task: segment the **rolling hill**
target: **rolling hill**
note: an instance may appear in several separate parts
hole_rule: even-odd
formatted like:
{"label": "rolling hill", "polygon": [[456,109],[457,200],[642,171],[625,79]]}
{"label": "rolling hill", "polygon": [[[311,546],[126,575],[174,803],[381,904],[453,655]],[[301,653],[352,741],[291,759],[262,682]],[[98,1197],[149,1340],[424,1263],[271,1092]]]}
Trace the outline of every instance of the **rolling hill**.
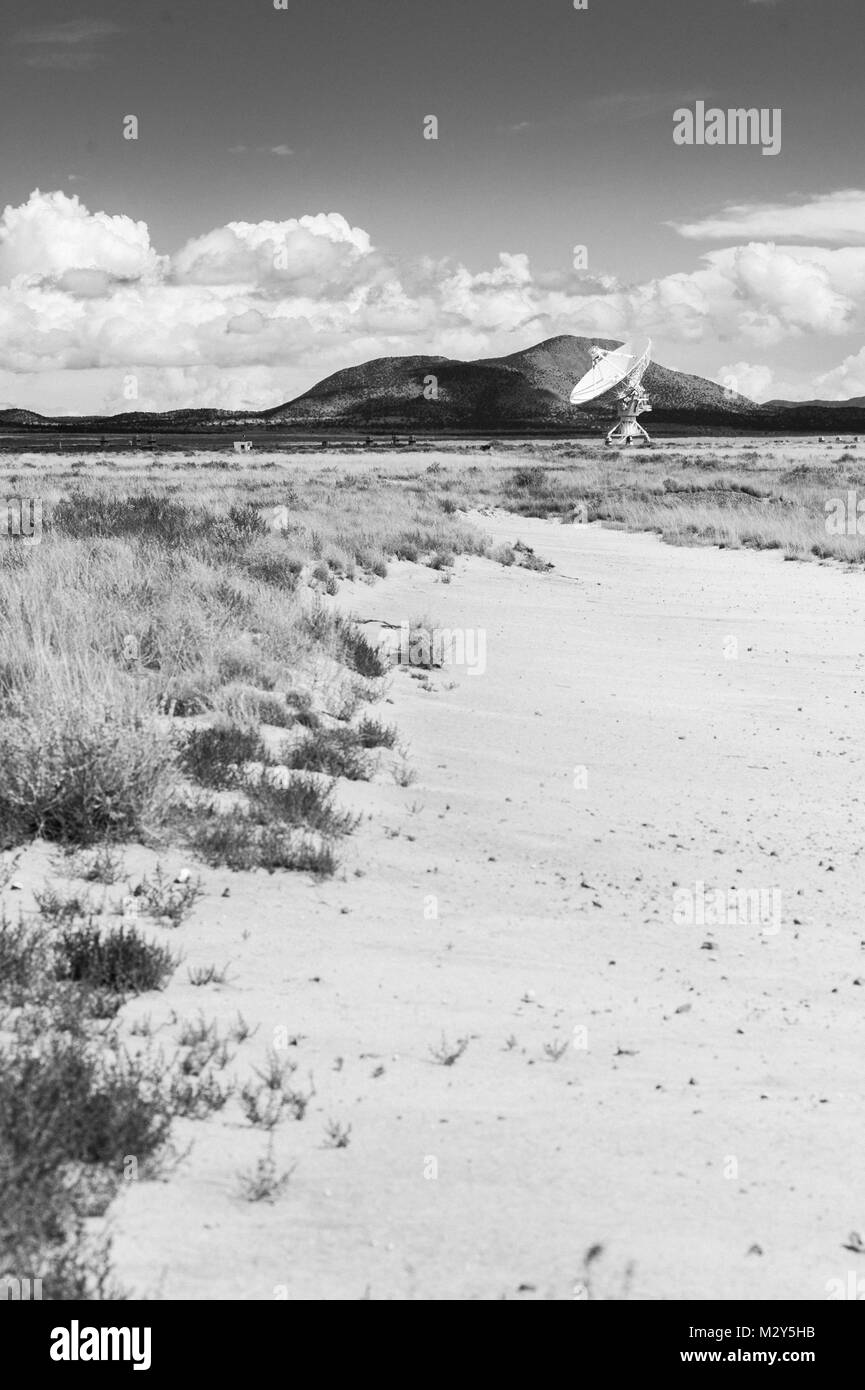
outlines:
{"label": "rolling hill", "polygon": [[[591,347],[619,347],[618,340],[562,335],[508,355],[470,361],[431,355],[379,358],[333,373],[293,400],[262,411],[183,408],[166,412],[127,412],[111,416],[68,416],[52,418],[19,408],[0,409],[0,431],[31,433],[162,433],[286,431],[382,432],[434,434],[438,432],[530,433],[595,433],[607,428],[615,413],[614,391],[583,408],[570,405],[571,388],[591,368]],[[664,426],[674,433],[865,431],[865,397],[837,402],[773,401],[759,405],[704,378],[676,371],[652,362],[644,379],[653,407],[645,422],[650,430]]]}
{"label": "rolling hill", "polygon": [[[620,344],[614,340],[560,335],[507,356],[465,362],[438,356],[385,357],[334,373],[294,400],[262,413],[271,423],[406,428],[516,428],[580,426],[614,409],[613,392],[587,407],[570,406],[570,389],[591,366],[590,348],[595,345],[609,349]],[[758,410],[754,403],[741,396],[728,397],[721,386],[700,377],[679,373],[652,362],[644,380],[656,411],[704,412],[732,418]],[[437,394],[431,394],[433,377]]]}

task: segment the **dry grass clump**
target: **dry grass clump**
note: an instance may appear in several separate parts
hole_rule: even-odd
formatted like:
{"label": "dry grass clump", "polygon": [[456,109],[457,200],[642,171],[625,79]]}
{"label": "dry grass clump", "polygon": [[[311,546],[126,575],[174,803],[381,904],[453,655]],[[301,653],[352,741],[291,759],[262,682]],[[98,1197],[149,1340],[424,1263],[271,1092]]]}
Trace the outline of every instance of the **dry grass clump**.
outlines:
{"label": "dry grass clump", "polygon": [[4,727],[4,747],[0,778],[0,836],[5,844],[16,844],[37,835],[53,841],[81,845],[143,837],[169,792],[173,774],[173,755],[168,739],[139,701],[124,698],[129,692],[118,690],[118,704],[88,706],[43,688],[40,700],[8,701]]}
{"label": "dry grass clump", "polygon": [[[361,701],[374,696],[389,664],[349,619],[299,592],[339,576],[383,574],[403,525],[428,549],[443,537],[442,524],[404,497],[398,506],[365,505],[349,533],[330,496],[317,498],[277,532],[267,523],[276,480],[267,478],[247,497],[248,478],[222,497],[206,489],[179,497],[177,484],[126,492],[114,481],[82,483],[50,499],[44,541],[22,560],[20,550],[6,548],[0,556],[0,711],[5,721],[5,754],[0,772],[0,837],[9,846],[39,835],[71,846],[145,838],[169,823],[168,808],[185,778],[210,791],[240,789],[246,799],[231,830],[226,809],[207,805],[190,838],[210,860],[292,866],[332,863],[332,846],[311,846],[292,832],[319,829],[326,816],[306,797],[313,819],[301,826],[294,813],[270,829],[261,824],[264,791],[255,801],[249,768],[268,762],[259,727],[306,728],[287,766],[355,779],[369,775],[362,743],[321,727],[325,710],[338,720],[349,719]],[[213,728],[171,733],[177,720],[205,716],[214,720]]]}
{"label": "dry grass clump", "polygon": [[[564,523],[598,521],[628,530],[655,531],[669,544],[709,544],[732,548],[778,549],[788,558],[830,558],[846,563],[865,563],[865,518],[845,516],[843,526],[830,519],[842,502],[849,512],[848,491],[865,497],[865,459],[848,451],[831,460],[816,444],[814,456],[791,465],[791,452],[767,442],[756,448],[732,441],[662,442],[654,448],[616,451],[592,442],[575,449],[567,443],[500,444],[498,461],[438,471],[428,488],[455,487],[462,508],[500,507],[527,516],[557,519]],[[491,553],[490,557],[507,566],[515,558],[504,545]]]}
{"label": "dry grass clump", "polygon": [[110,1022],[125,994],[161,987],[175,964],[165,951],[126,927],[113,931],[86,925],[53,927],[38,919],[11,921],[4,910],[0,914],[0,1000],[3,1030],[0,1034],[0,1269],[43,1281],[45,1299],[111,1297],[108,1246],[87,1236],[86,1219],[104,1213],[121,1181],[130,1155],[142,1170],[157,1159],[168,1139],[174,1111],[164,1084],[164,1064],[132,1053],[120,1045]]}

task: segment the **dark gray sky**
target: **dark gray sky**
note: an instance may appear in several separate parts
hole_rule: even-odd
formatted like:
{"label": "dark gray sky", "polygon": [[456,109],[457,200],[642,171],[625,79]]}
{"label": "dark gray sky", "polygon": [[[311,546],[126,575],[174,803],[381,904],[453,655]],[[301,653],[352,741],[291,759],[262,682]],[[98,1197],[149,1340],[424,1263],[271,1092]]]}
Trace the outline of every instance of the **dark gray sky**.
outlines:
{"label": "dark gray sky", "polygon": [[[0,400],[120,408],[110,374],[142,367],[148,404],[213,403],[228,378],[234,403],[283,399],[339,365],[388,351],[451,350],[466,357],[513,349],[553,332],[651,332],[659,361],[712,376],[737,365],[743,390],[811,394],[811,379],[824,374],[823,394],[846,395],[865,391],[865,362],[841,368],[861,344],[865,203],[859,146],[863,115],[861,0],[593,0],[583,12],[563,0],[294,0],[280,11],[268,0],[189,0],[173,5],[126,0],[4,0],[0,95],[0,162],[4,205],[25,205],[34,189],[78,199],[88,211],[144,222],[158,257],[176,257],[186,243],[233,222],[285,224],[307,215],[337,213],[371,238],[357,265],[321,259],[321,235],[304,233],[316,246],[289,245],[279,284],[247,268],[215,273],[163,264],[144,297],[176,348],[153,340],[139,363],[115,320],[133,314],[128,290],[142,266],[124,271],[99,244],[62,249],[67,203],[31,213],[27,235],[46,248],[44,265],[21,253],[22,225],[0,231],[0,280],[17,301],[0,308]],[[776,158],[742,146],[678,148],[672,141],[673,111],[702,98],[710,105],[782,108],[784,141]],[[103,295],[58,276],[77,269],[106,270],[112,281]],[[574,272],[571,253],[578,242],[588,248],[588,275]],[[55,342],[26,343],[22,314],[35,334],[61,335]],[[138,141],[121,138],[126,114],[139,118]],[[439,140],[422,139],[426,114],[438,116]],[[501,253],[528,259],[525,263],[502,270]],[[29,274],[24,307],[13,280]],[[772,251],[733,254],[751,242]],[[243,342],[228,352],[218,333]],[[839,208],[851,226],[834,229]],[[723,264],[700,258],[729,251]],[[120,284],[113,316],[105,306]]]}

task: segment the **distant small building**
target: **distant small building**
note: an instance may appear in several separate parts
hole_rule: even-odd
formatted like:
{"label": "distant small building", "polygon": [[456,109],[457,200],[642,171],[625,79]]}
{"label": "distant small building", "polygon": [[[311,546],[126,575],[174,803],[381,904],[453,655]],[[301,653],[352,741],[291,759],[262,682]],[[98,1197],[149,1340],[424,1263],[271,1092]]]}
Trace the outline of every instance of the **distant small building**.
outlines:
{"label": "distant small building", "polygon": [[250,453],[253,449],[252,441],[244,440],[238,440],[233,442],[234,453]]}

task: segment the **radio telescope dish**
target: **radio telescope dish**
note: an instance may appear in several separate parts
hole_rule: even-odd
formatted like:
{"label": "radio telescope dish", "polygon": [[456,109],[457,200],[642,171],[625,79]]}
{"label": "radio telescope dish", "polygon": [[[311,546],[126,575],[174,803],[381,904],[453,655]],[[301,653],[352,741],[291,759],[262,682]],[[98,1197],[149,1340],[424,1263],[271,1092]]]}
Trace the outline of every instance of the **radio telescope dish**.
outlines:
{"label": "radio telescope dish", "polygon": [[576,405],[585,404],[608,391],[623,381],[631,369],[634,358],[626,344],[619,348],[610,350],[594,347],[590,349],[593,360],[593,365],[572,390],[569,403]]}
{"label": "radio telescope dish", "polygon": [[639,413],[652,410],[648,395],[642,384],[643,377],[650,363],[651,345],[651,339],[639,355],[632,354],[627,345],[609,351],[594,346],[591,350],[593,365],[573,389],[569,400],[575,405],[584,405],[617,387],[617,421],[606,437],[606,443],[630,445],[634,439],[643,439],[647,443],[651,442],[647,433],[637,420]]}

